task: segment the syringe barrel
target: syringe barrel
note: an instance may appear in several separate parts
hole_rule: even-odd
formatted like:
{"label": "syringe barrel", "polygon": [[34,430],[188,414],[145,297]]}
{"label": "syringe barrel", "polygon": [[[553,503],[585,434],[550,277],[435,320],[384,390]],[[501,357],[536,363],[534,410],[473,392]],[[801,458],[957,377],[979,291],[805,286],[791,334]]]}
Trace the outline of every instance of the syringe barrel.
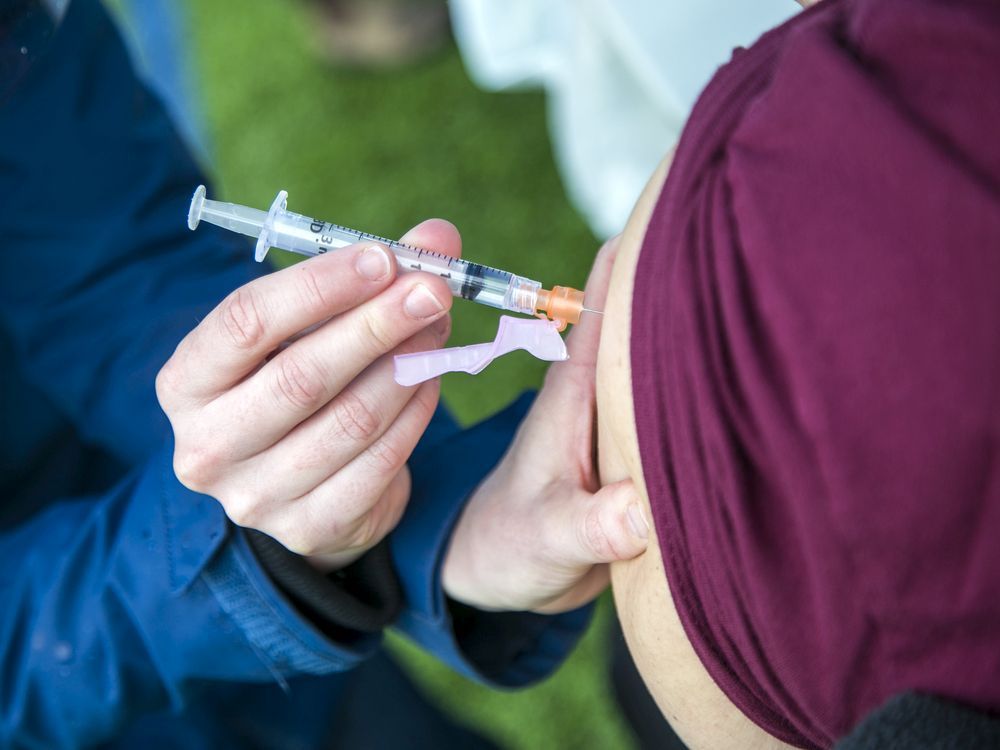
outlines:
{"label": "syringe barrel", "polygon": [[531,315],[535,314],[541,286],[539,282],[498,269],[411,246],[392,240],[292,212],[287,210],[287,193],[280,191],[268,212],[239,205],[206,200],[204,186],[200,186],[194,193],[188,215],[188,226],[194,230],[202,220],[258,239],[256,257],[258,261],[263,260],[269,248],[274,247],[304,255],[313,256],[360,242],[377,242],[386,246],[395,255],[399,272],[423,272],[441,277],[456,296],[500,309]]}
{"label": "syringe barrel", "polygon": [[358,242],[375,241],[387,246],[395,254],[399,272],[424,272],[440,276],[456,296],[500,309],[533,315],[541,283],[502,270],[466,261],[432,251],[412,247],[399,242],[284,210],[276,215],[270,227],[269,242],[275,247],[305,255],[316,255]]}
{"label": "syringe barrel", "polygon": [[329,231],[330,225],[326,222],[292,212],[286,211],[276,217],[271,227],[271,244],[275,247],[300,254],[312,256],[324,253],[331,249],[347,246],[359,241],[359,233],[348,230],[340,232]]}

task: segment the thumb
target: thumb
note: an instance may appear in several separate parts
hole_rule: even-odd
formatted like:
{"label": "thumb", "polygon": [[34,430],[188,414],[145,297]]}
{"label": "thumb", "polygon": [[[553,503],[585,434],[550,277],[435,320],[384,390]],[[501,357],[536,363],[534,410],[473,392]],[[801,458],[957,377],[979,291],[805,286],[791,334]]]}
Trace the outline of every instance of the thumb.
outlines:
{"label": "thumb", "polygon": [[563,527],[568,532],[564,535],[562,552],[567,563],[574,565],[591,565],[632,559],[646,550],[650,529],[631,479],[603,487],[594,495],[586,495],[582,501],[577,499],[569,509],[570,517]]}

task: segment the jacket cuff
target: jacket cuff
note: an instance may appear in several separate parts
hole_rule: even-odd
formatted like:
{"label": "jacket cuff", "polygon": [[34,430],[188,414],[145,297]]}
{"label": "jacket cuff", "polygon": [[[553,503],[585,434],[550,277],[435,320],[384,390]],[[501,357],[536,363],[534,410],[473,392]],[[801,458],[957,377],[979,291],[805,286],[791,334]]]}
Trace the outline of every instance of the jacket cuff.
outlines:
{"label": "jacket cuff", "polygon": [[114,569],[115,584],[125,600],[161,668],[172,677],[166,684],[178,684],[192,677],[262,681],[292,677],[303,673],[322,674],[349,669],[370,656],[379,647],[380,635],[360,633],[346,642],[333,642],[296,610],[270,579],[251,550],[244,534],[229,522],[217,500],[188,490],[175,478],[172,467],[173,442],[169,442],[137,478],[136,490],[124,516],[123,540]]}
{"label": "jacket cuff", "polygon": [[[530,613],[488,613],[455,604],[454,616],[441,585],[441,568],[451,534],[465,503],[488,473],[499,463],[533,400],[533,394],[524,394],[505,410],[469,430],[459,431],[452,421],[450,430],[437,429],[437,440],[421,443],[411,460],[412,490],[406,513],[389,540],[403,588],[406,605],[397,626],[412,639],[460,673],[484,683],[499,687],[520,687],[545,677],[563,661],[584,631],[592,612],[591,606],[556,616],[543,616]],[[495,649],[481,648],[485,640],[492,640]]]}
{"label": "jacket cuff", "polygon": [[402,592],[392,562],[387,539],[383,540],[363,554],[358,560],[338,570],[325,574],[311,565],[307,558],[288,550],[283,544],[262,532],[248,528],[242,530],[258,561],[278,587],[308,619],[333,640],[343,642],[355,639],[359,633],[379,633],[396,619],[402,606]]}

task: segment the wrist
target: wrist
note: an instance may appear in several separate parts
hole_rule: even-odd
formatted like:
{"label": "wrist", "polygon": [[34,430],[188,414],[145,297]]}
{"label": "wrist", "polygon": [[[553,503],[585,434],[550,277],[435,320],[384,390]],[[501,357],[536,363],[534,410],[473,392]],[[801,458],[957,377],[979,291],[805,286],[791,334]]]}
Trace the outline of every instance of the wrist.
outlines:
{"label": "wrist", "polygon": [[[525,530],[511,527],[514,516],[504,512],[503,499],[517,496],[503,477],[502,466],[482,483],[463,509],[446,550],[441,570],[441,583],[444,593],[452,600],[479,610],[492,612],[528,609],[520,603],[525,597],[521,587],[530,588],[530,583],[513,574],[514,567],[520,567],[527,551],[518,549]],[[518,562],[513,565],[498,565],[498,561],[517,558]]]}
{"label": "wrist", "polygon": [[470,562],[467,555],[463,550],[464,545],[463,541],[465,534],[461,523],[466,513],[463,512],[447,546],[441,569],[441,584],[443,592],[448,598],[467,605],[474,606],[466,594],[470,589],[468,570]]}
{"label": "wrist", "polygon": [[491,503],[490,499],[503,484],[501,477],[503,470],[503,462],[480,483],[463,508],[453,529],[446,550],[441,570],[441,585],[446,596],[460,603],[482,609],[489,609],[482,600],[490,586],[477,575],[477,552],[483,549],[483,545],[496,545],[503,522],[494,525],[492,538],[476,539],[477,519]]}
{"label": "wrist", "polygon": [[387,626],[396,618],[402,606],[402,590],[391,559],[388,543],[384,541],[360,555],[352,563],[328,574],[316,568],[316,561],[296,554],[266,534],[245,528],[244,533],[259,563],[279,590],[317,627],[335,640],[351,640],[358,633],[375,633]]}

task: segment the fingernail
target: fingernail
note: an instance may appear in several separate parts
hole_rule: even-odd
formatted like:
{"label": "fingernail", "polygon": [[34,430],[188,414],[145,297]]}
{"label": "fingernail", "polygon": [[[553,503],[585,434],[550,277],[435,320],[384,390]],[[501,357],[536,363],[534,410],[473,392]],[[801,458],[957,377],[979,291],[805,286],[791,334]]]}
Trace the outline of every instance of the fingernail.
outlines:
{"label": "fingernail", "polygon": [[648,538],[649,532],[649,526],[637,503],[632,503],[627,507],[626,514],[633,533],[636,537],[644,540]]}
{"label": "fingernail", "polygon": [[385,250],[380,246],[375,245],[365,249],[358,257],[356,263],[357,270],[360,275],[372,281],[380,280],[389,274],[391,268],[389,259]]}
{"label": "fingernail", "polygon": [[418,319],[430,318],[440,313],[445,309],[442,304],[424,284],[416,284],[404,300],[404,309],[411,316]]}

